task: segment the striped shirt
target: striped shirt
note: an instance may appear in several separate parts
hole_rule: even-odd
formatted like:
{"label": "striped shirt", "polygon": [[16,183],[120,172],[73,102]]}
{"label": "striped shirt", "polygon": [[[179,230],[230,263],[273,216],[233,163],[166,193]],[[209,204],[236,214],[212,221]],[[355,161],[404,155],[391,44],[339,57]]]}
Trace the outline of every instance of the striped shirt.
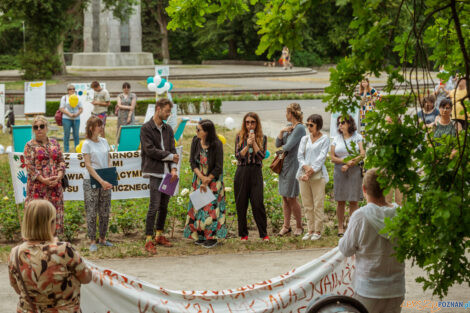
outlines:
{"label": "striped shirt", "polygon": [[238,166],[244,166],[254,164],[258,165],[262,165],[262,162],[265,157],[267,146],[267,138],[264,134],[263,138],[263,142],[262,146],[258,152],[254,154],[254,151],[250,153],[249,151],[242,157],[241,152],[247,145],[247,140],[246,138],[240,146],[240,137],[237,135],[235,143],[235,156],[238,162],[237,163]]}

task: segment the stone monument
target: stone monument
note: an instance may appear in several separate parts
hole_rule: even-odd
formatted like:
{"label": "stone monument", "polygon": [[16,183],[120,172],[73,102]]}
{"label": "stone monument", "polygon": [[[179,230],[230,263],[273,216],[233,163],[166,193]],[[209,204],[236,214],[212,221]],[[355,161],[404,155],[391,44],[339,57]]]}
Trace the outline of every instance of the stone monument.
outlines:
{"label": "stone monument", "polygon": [[141,8],[140,3],[134,6],[134,13],[126,20],[121,22],[120,20],[114,17],[112,12],[108,10],[104,10],[104,3],[100,0],[92,0],[84,13],[84,25],[83,29],[84,47],[84,53],[73,53],[72,67],[85,67],[89,66],[106,67],[139,66],[154,66],[153,55],[149,53],[142,52],[142,41]]}

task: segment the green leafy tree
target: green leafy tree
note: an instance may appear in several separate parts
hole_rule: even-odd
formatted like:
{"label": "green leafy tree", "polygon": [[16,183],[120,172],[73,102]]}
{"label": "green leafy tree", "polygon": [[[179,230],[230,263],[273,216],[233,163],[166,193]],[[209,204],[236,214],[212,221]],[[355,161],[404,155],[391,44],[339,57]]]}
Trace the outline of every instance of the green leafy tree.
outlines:
{"label": "green leafy tree", "polygon": [[[66,72],[63,52],[64,40],[69,31],[74,27],[77,17],[83,15],[83,11],[91,0],[29,0],[25,1],[7,0],[0,1],[0,11],[9,16],[15,20],[24,21],[26,28],[26,51],[21,55],[20,60],[21,67],[24,71],[24,77],[28,79],[43,78],[49,78],[54,74],[61,74]],[[111,9],[116,17],[123,18],[129,14],[132,10],[132,5],[137,0],[103,0],[106,9]]]}
{"label": "green leafy tree", "polygon": [[[386,96],[367,117],[366,135],[367,149],[366,167],[379,167],[382,171],[381,183],[388,188],[399,188],[404,194],[406,200],[394,219],[388,222],[385,230],[397,241],[396,257],[400,260],[410,259],[428,274],[418,279],[425,289],[432,289],[433,293],[442,297],[447,294],[449,287],[456,283],[470,284],[470,263],[467,255],[470,251],[470,201],[469,135],[467,128],[459,132],[457,137],[434,138],[432,130],[424,127],[413,113],[422,108],[422,97],[429,94],[429,87],[436,83],[430,72],[443,65],[446,71],[438,75],[447,80],[451,74],[459,73],[459,79],[466,79],[467,90],[470,90],[470,27],[470,5],[469,1],[447,0],[337,0],[336,4],[339,8],[350,6],[353,18],[349,25],[350,36],[347,54],[330,73],[330,85],[327,89],[328,110],[345,114],[360,106],[355,92],[359,82],[367,76],[387,76]],[[285,44],[294,50],[302,46],[305,37],[309,14],[318,2],[311,0],[233,1],[171,0],[167,10],[172,20],[168,27],[180,28],[202,27],[206,22],[206,17],[216,13],[219,23],[229,20],[242,13],[255,3],[264,3],[264,10],[257,14],[260,38],[257,54],[267,51],[270,57]],[[468,95],[463,101],[465,118],[469,118],[470,100]],[[396,94],[397,85],[405,89],[405,94]]]}

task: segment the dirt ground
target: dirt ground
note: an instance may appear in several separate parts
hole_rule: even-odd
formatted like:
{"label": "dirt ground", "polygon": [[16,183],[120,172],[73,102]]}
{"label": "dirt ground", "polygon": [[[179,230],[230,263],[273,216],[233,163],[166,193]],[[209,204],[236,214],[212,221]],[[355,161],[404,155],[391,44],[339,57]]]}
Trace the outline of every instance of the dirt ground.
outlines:
{"label": "dirt ground", "polygon": [[[266,252],[255,252],[247,254],[234,254],[164,257],[94,260],[95,263],[138,278],[169,289],[179,290],[184,289],[196,290],[205,289],[217,290],[237,287],[275,277],[293,268],[298,267],[327,252],[329,248],[306,250]],[[438,297],[433,297],[430,291],[423,292],[421,286],[415,282],[415,278],[424,273],[418,267],[411,267],[411,263],[407,261],[406,272],[406,287],[407,291],[405,301],[418,300],[428,300],[439,301]],[[8,283],[8,270],[5,263],[0,263],[0,280],[4,282],[0,287],[0,312],[14,312],[18,297]],[[451,288],[447,297],[442,300],[451,300],[468,302],[470,298],[470,286],[456,285]],[[463,312],[465,309],[442,309],[438,312]],[[419,311],[415,309],[403,308],[402,313],[415,312],[432,312],[430,311]]]}

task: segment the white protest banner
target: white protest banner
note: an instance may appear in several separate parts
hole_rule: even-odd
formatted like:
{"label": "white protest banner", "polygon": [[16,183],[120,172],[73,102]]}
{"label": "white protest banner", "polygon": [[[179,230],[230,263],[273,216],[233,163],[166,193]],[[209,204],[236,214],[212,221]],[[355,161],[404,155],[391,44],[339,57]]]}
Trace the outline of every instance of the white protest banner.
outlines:
{"label": "white protest banner", "polygon": [[5,123],[4,125],[5,119],[5,86],[4,84],[0,84],[0,125],[2,126],[4,133],[5,131]]}
{"label": "white protest banner", "polygon": [[158,75],[162,77],[164,76],[167,77],[170,75],[170,70],[169,66],[155,66],[155,75]]}
{"label": "white protest banner", "polygon": [[[75,93],[79,98],[81,102],[83,107],[83,111],[80,117],[80,124],[79,133],[85,133],[86,123],[90,116],[93,110],[93,104],[90,103],[93,101],[94,91],[91,87],[91,83],[74,83],[72,84],[75,88]],[[101,88],[106,89],[106,83],[100,83]]]}
{"label": "white protest banner", "polygon": [[298,268],[274,278],[242,287],[217,291],[209,290],[199,291],[169,290],[142,281],[137,278],[100,267],[88,262],[93,274],[93,279],[91,283],[81,287],[81,308],[84,313],[104,313],[108,312],[119,313],[130,312],[149,313],[153,312],[184,313],[209,312],[213,313],[240,312],[305,312],[308,305],[322,295],[333,294],[353,296],[352,278],[355,270],[354,263],[354,258],[346,258],[335,248],[322,256]]}
{"label": "white protest banner", "polygon": [[[119,185],[112,188],[112,200],[120,199],[143,198],[149,197],[149,178],[142,178],[140,151],[129,151],[125,152],[110,152],[112,166],[117,167]],[[66,174],[69,180],[69,186],[64,191],[64,200],[83,200],[83,179],[85,179],[87,171],[85,167],[83,156],[81,153],[64,153],[64,158],[66,165]],[[23,203],[26,197],[27,174],[24,157],[22,153],[10,153],[9,158],[10,168],[16,203]],[[177,152],[182,160],[182,146],[176,148]],[[180,173],[181,160],[178,165],[178,173]],[[176,191],[178,193],[178,185]]]}
{"label": "white protest banner", "polygon": [[25,82],[24,89],[25,94],[24,99],[24,114],[37,114],[42,113],[43,115],[46,111],[46,81],[39,81],[37,82]]}

